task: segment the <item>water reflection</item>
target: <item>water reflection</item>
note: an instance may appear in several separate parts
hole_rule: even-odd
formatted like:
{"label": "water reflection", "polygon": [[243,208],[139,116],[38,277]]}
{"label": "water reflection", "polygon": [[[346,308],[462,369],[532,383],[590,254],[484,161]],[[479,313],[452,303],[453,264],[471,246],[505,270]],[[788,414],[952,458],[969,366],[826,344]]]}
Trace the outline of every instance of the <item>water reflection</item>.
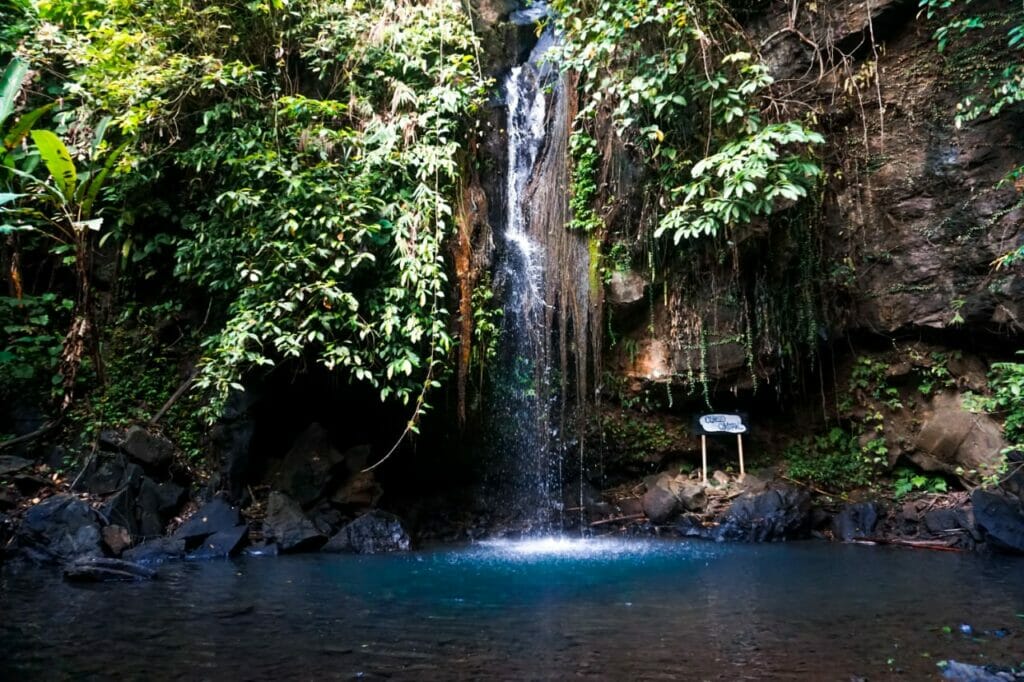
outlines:
{"label": "water reflection", "polygon": [[[181,564],[165,567],[160,582],[82,587],[62,583],[56,575],[40,571],[0,575],[0,679],[269,679],[508,679],[562,679],[579,676],[603,679],[810,679],[889,678],[900,668],[909,679],[935,678],[939,658],[1019,664],[1024,641],[1022,561],[925,552],[809,544],[743,546],[696,543],[546,539],[521,543],[497,542],[384,557],[308,556]],[[978,634],[964,637],[955,628],[968,621]],[[986,634],[998,629],[1010,630],[1004,638]]]}

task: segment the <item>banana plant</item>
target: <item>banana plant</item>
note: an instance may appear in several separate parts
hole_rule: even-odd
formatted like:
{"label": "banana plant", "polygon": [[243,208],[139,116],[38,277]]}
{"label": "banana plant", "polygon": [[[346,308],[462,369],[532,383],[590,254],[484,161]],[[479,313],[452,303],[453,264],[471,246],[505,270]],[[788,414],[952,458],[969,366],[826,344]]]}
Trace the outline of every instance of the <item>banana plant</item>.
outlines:
{"label": "banana plant", "polygon": [[[126,141],[104,155],[103,140],[111,118],[105,117],[96,127],[92,143],[84,156],[85,166],[79,168],[66,144],[52,131],[34,127],[52,105],[47,105],[24,114],[12,126],[6,126],[28,73],[27,64],[16,59],[7,68],[0,83],[0,132],[4,141],[0,153],[0,175],[3,179],[3,188],[0,192],[0,214],[21,218],[19,223],[0,224],[0,233],[35,232],[54,240],[62,251],[71,251],[76,281],[75,304],[61,359],[64,394],[60,407],[61,415],[70,406],[82,357],[87,352],[91,354],[102,382],[103,372],[93,314],[91,276],[91,259],[94,237],[102,227],[102,217],[98,215],[97,202],[105,185],[131,140]],[[26,153],[22,148],[27,138],[31,138],[34,147]],[[36,173],[40,160],[46,173]]]}
{"label": "banana plant", "polygon": [[48,177],[35,183],[37,201],[48,207],[46,228],[35,227],[62,244],[73,247],[73,261],[77,283],[72,325],[67,336],[61,362],[64,392],[61,408],[62,414],[72,402],[75,383],[83,354],[89,352],[100,380],[105,380],[93,312],[91,280],[91,259],[94,237],[101,229],[103,220],[96,212],[96,202],[110,175],[131,141],[125,141],[103,157],[101,153],[104,134],[110,119],[105,117],[98,125],[88,155],[89,167],[79,169],[63,141],[53,131],[33,129],[30,134],[36,150],[46,169]]}
{"label": "banana plant", "polygon": [[33,126],[54,105],[48,104],[21,115],[16,121],[12,119],[18,98],[28,76],[28,63],[15,58],[8,64],[0,78],[0,235],[7,235],[6,246],[10,253],[8,260],[10,264],[9,278],[13,296],[20,300],[22,296],[19,253],[14,232],[28,228],[27,224],[9,224],[3,219],[23,216],[25,209],[17,204],[28,195],[20,191],[25,172],[30,172],[31,168],[17,169],[17,161],[24,160],[29,166],[35,162],[34,157],[24,158],[21,147]]}

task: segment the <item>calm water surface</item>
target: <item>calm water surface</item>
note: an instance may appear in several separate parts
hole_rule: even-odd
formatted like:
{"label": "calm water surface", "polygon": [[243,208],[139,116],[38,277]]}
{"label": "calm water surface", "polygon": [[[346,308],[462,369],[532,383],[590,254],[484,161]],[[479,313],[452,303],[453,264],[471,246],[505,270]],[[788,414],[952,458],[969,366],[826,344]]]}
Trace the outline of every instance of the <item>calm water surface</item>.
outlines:
{"label": "calm water surface", "polygon": [[[817,680],[938,679],[936,662],[947,657],[975,663],[1020,664],[1024,657],[1024,560],[910,550],[804,543],[752,546],[678,542],[547,541],[525,544],[495,543],[386,556],[302,556],[172,564],[161,568],[161,579],[150,583],[79,586],[65,583],[47,570],[0,573],[0,680],[122,679],[127,680],[542,679],[677,680],[798,679]],[[970,624],[974,636],[960,634],[959,625]]]}

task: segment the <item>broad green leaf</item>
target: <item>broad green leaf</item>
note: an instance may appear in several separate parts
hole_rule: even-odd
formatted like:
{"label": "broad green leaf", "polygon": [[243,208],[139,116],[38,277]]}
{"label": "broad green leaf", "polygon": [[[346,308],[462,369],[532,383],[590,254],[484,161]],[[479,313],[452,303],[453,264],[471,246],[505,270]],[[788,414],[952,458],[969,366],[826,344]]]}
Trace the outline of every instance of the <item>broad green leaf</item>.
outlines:
{"label": "broad green leaf", "polygon": [[74,163],[67,148],[57,135],[47,130],[32,130],[31,135],[41,156],[57,187],[64,198],[69,201],[73,199],[77,182],[77,175]]}
{"label": "broad green leaf", "polygon": [[81,206],[81,215],[87,218],[91,216],[94,203],[107,178],[121,156],[132,141],[128,140],[121,144],[108,155],[100,172],[90,179]]}
{"label": "broad green leaf", "polygon": [[18,146],[27,135],[37,121],[45,114],[53,108],[54,104],[52,103],[38,108],[21,116],[3,139],[3,144],[6,149],[11,150]]}
{"label": "broad green leaf", "polygon": [[17,98],[28,71],[28,64],[20,59],[13,59],[0,78],[0,127],[13,111]]}

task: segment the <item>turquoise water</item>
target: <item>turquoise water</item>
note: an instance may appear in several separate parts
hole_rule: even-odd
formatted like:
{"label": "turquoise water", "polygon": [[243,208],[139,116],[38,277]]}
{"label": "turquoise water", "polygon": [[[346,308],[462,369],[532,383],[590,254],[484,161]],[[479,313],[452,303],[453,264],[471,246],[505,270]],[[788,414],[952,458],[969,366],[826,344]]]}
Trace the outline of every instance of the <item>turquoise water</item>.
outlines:
{"label": "turquoise water", "polygon": [[[80,586],[65,583],[48,570],[0,573],[0,679],[146,679],[151,680],[416,679],[715,679],[938,679],[938,660],[948,658],[977,663],[1019,664],[1024,658],[1024,560],[887,548],[801,543],[756,546],[654,541],[543,541],[448,547],[393,556],[299,556],[166,565],[153,583]],[[972,626],[971,637],[958,631],[961,623]]]}

